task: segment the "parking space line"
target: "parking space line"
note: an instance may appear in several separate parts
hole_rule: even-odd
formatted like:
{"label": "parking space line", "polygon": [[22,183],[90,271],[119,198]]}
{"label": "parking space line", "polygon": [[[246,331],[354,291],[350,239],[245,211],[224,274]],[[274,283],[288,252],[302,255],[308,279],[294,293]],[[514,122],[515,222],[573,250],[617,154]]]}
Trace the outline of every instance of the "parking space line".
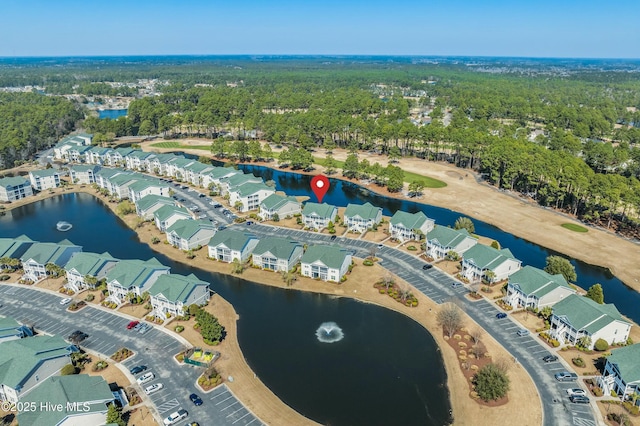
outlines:
{"label": "parking space line", "polygon": [[[224,408],[223,408],[219,411],[224,411],[228,409],[229,408],[233,407],[234,405],[239,404],[239,400],[238,402],[237,398],[234,402],[228,405]],[[244,408],[244,407],[240,406],[242,407],[238,410],[235,411],[238,411]],[[229,415],[231,415],[236,412],[234,412]],[[228,415],[227,417],[229,417]]]}
{"label": "parking space line", "polygon": [[241,420],[247,416],[251,414],[248,410],[243,416],[239,418],[232,422],[232,424],[236,424],[235,423]]}
{"label": "parking space line", "polygon": [[214,405],[218,405],[234,397],[232,396],[234,395],[230,395],[230,396],[221,401],[218,402]]}

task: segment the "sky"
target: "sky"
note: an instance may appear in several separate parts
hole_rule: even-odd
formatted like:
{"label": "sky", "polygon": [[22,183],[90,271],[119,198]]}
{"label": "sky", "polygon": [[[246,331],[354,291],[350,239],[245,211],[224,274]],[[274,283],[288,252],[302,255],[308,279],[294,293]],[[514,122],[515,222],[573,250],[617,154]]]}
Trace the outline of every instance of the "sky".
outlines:
{"label": "sky", "polygon": [[324,55],[408,55],[603,58],[640,58],[640,22],[638,18],[638,0],[597,1],[593,0],[393,0],[296,0],[152,0],[0,0],[0,57],[32,56],[184,55],[285,54]]}

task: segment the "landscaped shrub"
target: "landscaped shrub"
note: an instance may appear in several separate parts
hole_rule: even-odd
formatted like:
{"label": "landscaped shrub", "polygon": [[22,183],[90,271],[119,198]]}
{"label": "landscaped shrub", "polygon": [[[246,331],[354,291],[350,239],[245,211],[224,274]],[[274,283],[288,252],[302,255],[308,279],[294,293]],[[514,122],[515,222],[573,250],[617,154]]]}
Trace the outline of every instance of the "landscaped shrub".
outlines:
{"label": "landscaped shrub", "polygon": [[373,266],[374,263],[370,259],[366,259],[363,261],[363,265],[366,266]]}
{"label": "landscaped shrub", "polygon": [[177,326],[173,329],[178,333],[182,333],[180,332],[184,331],[184,326]]}
{"label": "landscaped shrub", "polygon": [[580,357],[576,357],[578,358],[573,358],[572,361],[573,364],[579,367],[585,367],[585,363],[583,359]]}
{"label": "landscaped shrub", "polygon": [[10,279],[10,276],[5,274],[6,275],[1,275],[0,277],[0,281],[6,281]]}
{"label": "landscaped shrub", "polygon": [[609,344],[603,339],[599,339],[595,342],[594,349],[597,351],[605,351],[609,348]]}
{"label": "landscaped shrub", "polygon": [[417,251],[417,248],[413,245],[411,245],[407,247],[407,250],[412,251]]}
{"label": "landscaped shrub", "polygon": [[77,371],[76,367],[72,364],[68,364],[61,368],[60,374],[63,376],[68,375],[73,375],[77,373]]}
{"label": "landscaped shrub", "polygon": [[597,397],[599,397],[603,396],[603,390],[599,387],[594,387],[592,390],[593,394]]}
{"label": "landscaped shrub", "polygon": [[86,301],[90,301],[89,302],[94,300],[95,299],[95,295],[93,294],[88,294],[85,299]]}
{"label": "landscaped shrub", "polygon": [[93,370],[95,371],[99,371],[104,369],[108,367],[109,364],[105,361],[99,361],[94,365]]}

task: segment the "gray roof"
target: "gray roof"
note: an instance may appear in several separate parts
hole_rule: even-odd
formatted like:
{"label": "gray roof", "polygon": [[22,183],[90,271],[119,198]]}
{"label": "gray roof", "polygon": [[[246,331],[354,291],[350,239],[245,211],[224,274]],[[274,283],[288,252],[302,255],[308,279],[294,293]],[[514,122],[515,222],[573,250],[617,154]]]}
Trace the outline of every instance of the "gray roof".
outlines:
{"label": "gray roof", "polygon": [[297,247],[304,247],[301,243],[283,238],[275,237],[266,237],[260,240],[253,251],[253,255],[261,255],[269,252],[277,258],[289,260]]}
{"label": "gray roof", "polygon": [[239,231],[231,229],[224,229],[226,230],[218,231],[211,239],[208,245],[212,247],[216,247],[222,244],[232,250],[240,251],[253,239],[257,239],[256,236],[247,232]]}
{"label": "gray roof", "polygon": [[302,257],[301,262],[310,264],[315,262],[320,261],[329,268],[340,269],[346,258],[349,254],[349,251],[343,248],[337,246],[319,245],[315,245],[309,247]]}

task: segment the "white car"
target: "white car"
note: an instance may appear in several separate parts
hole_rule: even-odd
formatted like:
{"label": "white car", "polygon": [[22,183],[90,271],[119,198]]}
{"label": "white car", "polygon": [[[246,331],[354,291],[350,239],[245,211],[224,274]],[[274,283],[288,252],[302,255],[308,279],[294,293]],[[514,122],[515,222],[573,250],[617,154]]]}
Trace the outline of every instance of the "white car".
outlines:
{"label": "white car", "polygon": [[155,377],[154,373],[150,372],[148,372],[141,376],[137,379],[138,384],[143,384],[148,382],[154,379]]}
{"label": "white car", "polygon": [[146,395],[150,395],[162,389],[163,388],[163,384],[161,383],[158,383],[154,384],[145,388],[144,391]]}
{"label": "white car", "polygon": [[573,388],[571,389],[567,389],[566,391],[569,396],[587,396],[586,391],[582,390],[584,389],[577,388]]}
{"label": "white car", "polygon": [[168,426],[173,425],[180,421],[184,419],[188,416],[188,412],[183,409],[177,410],[179,411],[174,412],[168,416],[168,417],[163,420],[163,425]]}
{"label": "white car", "polygon": [[72,298],[65,298],[60,301],[60,305],[65,305],[71,302],[72,300]]}

